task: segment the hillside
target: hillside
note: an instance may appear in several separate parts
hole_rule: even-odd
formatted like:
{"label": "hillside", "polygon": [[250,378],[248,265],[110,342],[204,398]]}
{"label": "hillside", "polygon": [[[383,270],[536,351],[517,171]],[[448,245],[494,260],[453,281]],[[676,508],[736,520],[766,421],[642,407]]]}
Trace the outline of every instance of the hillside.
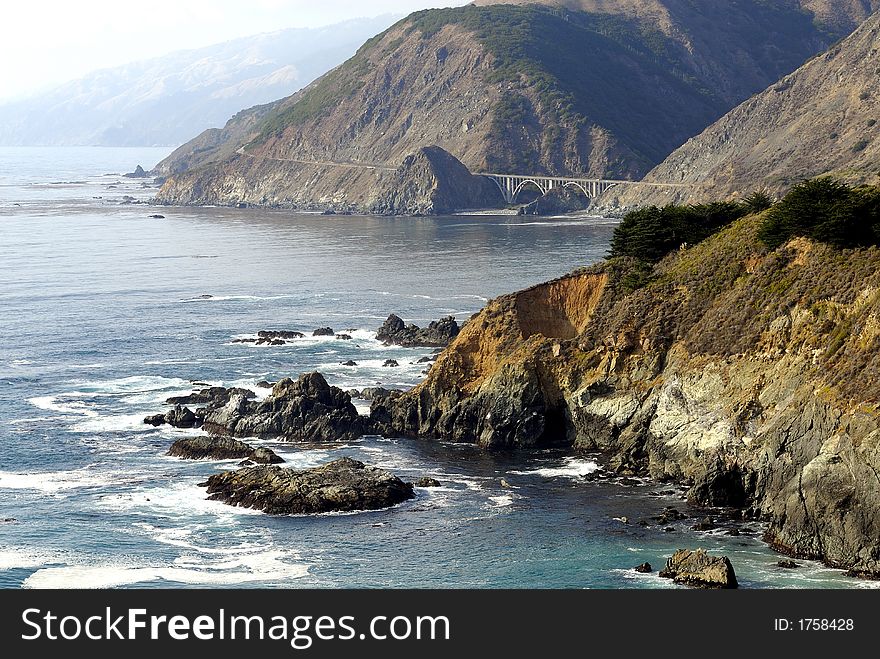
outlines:
{"label": "hillside", "polygon": [[[790,235],[766,235],[781,207],[739,218],[688,250],[677,248],[654,263],[618,257],[560,279],[490,301],[439,357],[423,384],[404,394],[392,393],[373,402],[371,417],[384,434],[476,444],[488,449],[563,446],[604,453],[607,467],[618,473],[687,483],[692,504],[740,508],[744,518],[765,521],[768,541],[780,551],[806,558],[817,558],[859,574],[880,577],[880,335],[880,252],[876,222],[864,247],[846,249],[805,236],[815,229],[835,242],[858,238],[850,229],[878,221],[880,188],[866,193],[834,191],[842,204],[858,198],[872,216],[869,223],[859,210],[830,234],[821,212],[812,226],[792,226]],[[662,235],[667,226],[645,227]],[[800,196],[817,197],[813,188]]]}
{"label": "hillside", "polygon": [[161,57],[99,71],[30,98],[0,106],[0,145],[88,145],[111,146],[177,145],[211,126],[223,126],[228,117],[242,108],[272,101],[296,91],[352,55],[365,39],[388,26],[395,18],[387,16],[373,19],[361,19],[317,29],[289,29],[244,38],[203,48],[177,52]]}
{"label": "hillside", "polygon": [[[827,46],[837,35],[814,23],[811,16],[785,2],[727,1],[706,8],[699,4],[683,20],[666,30],[648,14],[607,11],[617,3],[599,3],[590,13],[542,6],[473,6],[415,13],[368,41],[353,58],[300,92],[254,113],[244,113],[226,125],[225,138],[216,131],[182,147],[157,168],[160,175],[175,174],[158,196],[162,202],[196,204],[211,203],[371,209],[393,169],[424,145],[441,147],[473,171],[526,171],[530,173],[577,173],[594,177],[639,178],[676,147],[742,100]],[[721,15],[729,29],[702,40],[695,37]]]}
{"label": "hillside", "polygon": [[686,201],[741,195],[763,187],[777,194],[802,179],[829,173],[851,182],[875,182],[880,172],[880,94],[877,89],[877,53],[880,46],[880,14],[876,14],[846,39],[736,108],[671,154],[665,161],[647,175],[646,180],[686,183],[694,187],[680,193],[629,191],[619,195],[613,191],[598,203],[629,205]]}

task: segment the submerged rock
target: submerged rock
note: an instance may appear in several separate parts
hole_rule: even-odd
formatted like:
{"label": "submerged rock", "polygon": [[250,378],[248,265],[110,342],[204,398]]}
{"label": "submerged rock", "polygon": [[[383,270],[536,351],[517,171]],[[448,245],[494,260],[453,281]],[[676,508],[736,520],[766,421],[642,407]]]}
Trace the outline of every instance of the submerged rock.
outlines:
{"label": "submerged rock", "polygon": [[235,459],[246,459],[259,464],[277,464],[285,461],[269,449],[263,447],[255,448],[241,441],[227,437],[205,436],[200,436],[181,439],[174,442],[166,455],[188,459],[212,459],[216,460]]}
{"label": "submerged rock", "polygon": [[233,395],[223,407],[211,410],[206,414],[204,428],[209,432],[237,437],[277,438],[288,441],[331,441],[356,439],[364,433],[364,422],[351,402],[349,394],[336,387],[331,387],[320,373],[315,372],[301,375],[298,380],[286,378],[276,383],[270,395],[261,401],[250,401],[242,395]]}
{"label": "submerged rock", "polygon": [[670,578],[676,583],[703,588],[737,588],[738,586],[733,566],[726,556],[712,556],[702,549],[695,550],[678,550],[668,559],[665,568],[659,572],[659,577]]}
{"label": "submerged rock", "polygon": [[412,485],[385,471],[346,457],[322,466],[303,470],[285,469],[273,466],[247,467],[214,475],[201,485],[207,487],[208,498],[232,505],[261,510],[269,514],[303,514],[381,509],[395,505],[414,497]]}
{"label": "submerged rock", "polygon": [[305,335],[301,332],[288,330],[262,330],[257,333],[258,338],[267,339],[281,339],[288,340],[300,338],[304,338]]}
{"label": "submerged rock", "polygon": [[445,347],[459,334],[460,328],[453,316],[445,317],[437,321],[432,321],[426,328],[421,328],[413,324],[407,324],[397,315],[391,314],[377,331],[377,339],[388,345],[393,344],[408,347]]}
{"label": "submerged rock", "polygon": [[315,336],[335,336],[335,332],[332,328],[328,327],[321,328],[315,329],[312,335]]}
{"label": "submerged rock", "polygon": [[781,560],[777,562],[777,567],[785,569],[795,569],[801,567],[799,564],[792,560]]}
{"label": "submerged rock", "polygon": [[384,367],[397,367],[400,365],[399,364],[396,360],[392,359],[388,359],[381,365]]}
{"label": "submerged rock", "polygon": [[441,483],[437,479],[430,477],[421,477],[413,484],[417,487],[427,488],[434,487],[440,487]]}
{"label": "submerged rock", "polygon": [[635,567],[634,570],[639,573],[652,573],[653,569],[650,563],[646,562]]}

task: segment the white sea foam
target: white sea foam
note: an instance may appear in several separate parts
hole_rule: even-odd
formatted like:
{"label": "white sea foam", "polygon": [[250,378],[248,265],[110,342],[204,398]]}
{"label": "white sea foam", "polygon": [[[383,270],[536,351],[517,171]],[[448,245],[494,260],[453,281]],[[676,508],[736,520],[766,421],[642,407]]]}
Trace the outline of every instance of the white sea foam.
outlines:
{"label": "white sea foam", "polygon": [[6,570],[20,568],[35,568],[50,564],[59,562],[58,557],[48,552],[35,550],[31,548],[23,547],[2,547],[0,550],[0,570]]}
{"label": "white sea foam", "polygon": [[283,294],[267,296],[243,295],[213,295],[205,294],[179,300],[177,301],[184,303],[207,302],[242,301],[266,301],[292,298],[297,296],[287,294]]}
{"label": "white sea foam", "polygon": [[64,396],[52,395],[47,396],[40,396],[27,399],[30,404],[39,409],[57,412],[63,414],[89,416],[93,417],[98,416],[98,412],[90,408],[89,404],[78,401],[63,401]]}
{"label": "white sea foam", "polygon": [[515,496],[512,494],[504,494],[506,495],[489,496],[488,499],[493,507],[500,508],[508,507],[514,504]]}
{"label": "white sea foam", "polygon": [[[109,588],[158,581],[164,581],[194,585],[229,585],[298,579],[308,575],[308,565],[284,562],[284,553],[278,550],[271,550],[220,563],[189,567],[182,559],[175,560],[175,565],[161,566],[99,565],[73,565],[38,569],[21,584],[25,588],[77,588],[90,589]],[[178,560],[183,566],[177,565]]]}
{"label": "white sea foam", "polygon": [[154,428],[143,423],[145,414],[140,414],[131,414],[90,417],[86,420],[72,424],[69,429],[74,432],[89,433],[120,432],[124,431],[137,432],[143,432],[154,430]]}
{"label": "white sea foam", "polygon": [[75,470],[47,472],[18,472],[0,471],[0,489],[33,490],[51,494],[56,494],[63,491],[85,488],[93,488],[130,483],[140,481],[133,474],[124,472],[114,472],[103,470],[98,472],[88,467]]}
{"label": "white sea foam", "polygon": [[535,475],[547,478],[561,477],[576,478],[581,478],[597,471],[600,467],[595,461],[578,459],[573,457],[564,458],[563,464],[556,467],[546,467],[530,470],[518,470],[507,472],[511,474],[522,475]]}

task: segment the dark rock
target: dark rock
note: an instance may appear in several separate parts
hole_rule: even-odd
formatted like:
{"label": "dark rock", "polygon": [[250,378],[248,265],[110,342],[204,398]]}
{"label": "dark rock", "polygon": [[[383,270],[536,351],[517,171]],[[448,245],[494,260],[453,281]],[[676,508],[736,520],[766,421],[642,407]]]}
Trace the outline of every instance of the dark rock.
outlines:
{"label": "dark rock", "polygon": [[414,483],[416,487],[428,488],[433,487],[438,487],[442,484],[437,480],[431,477],[421,477]]}
{"label": "dark rock", "polygon": [[395,392],[400,393],[400,390],[391,390],[381,387],[367,387],[360,391],[360,395],[359,398],[370,401],[385,397]]}
{"label": "dark rock", "polygon": [[131,178],[146,178],[148,175],[141,165],[137,165],[134,171],[129,173],[123,174],[124,177]]}
{"label": "dark rock", "polygon": [[241,441],[227,437],[205,436],[197,436],[178,440],[172,444],[167,455],[187,459],[207,459],[220,460],[245,458],[253,463],[266,464],[277,464],[285,461],[272,451],[263,447],[255,448]]}
{"label": "dark rock", "polygon": [[165,414],[165,421],[167,424],[177,428],[194,428],[200,426],[203,420],[187,407],[183,407],[180,405],[176,405]]}
{"label": "dark rock", "polygon": [[675,583],[704,588],[736,588],[738,585],[733,567],[728,558],[724,556],[717,557],[709,555],[704,549],[695,550],[678,550],[668,559],[665,568],[659,572],[659,576],[672,579]]}
{"label": "dark rock", "polygon": [[706,517],[700,521],[692,527],[693,530],[700,531],[708,531],[713,530],[718,527],[710,517]]}
{"label": "dark rock", "polygon": [[271,388],[276,384],[265,380],[261,380],[254,385],[261,388]]}
{"label": "dark rock", "polygon": [[256,395],[253,391],[240,388],[208,387],[188,395],[171,397],[166,400],[166,403],[170,405],[194,405],[192,404],[204,405],[210,409],[221,407],[227,403],[232,396],[241,396],[247,399],[254,399]]}
{"label": "dark rock", "polygon": [[587,209],[590,204],[590,200],[582,191],[569,188],[560,187],[553,189],[530,204],[521,208],[521,214],[531,214],[544,216],[551,215],[558,215],[580,211]]}
{"label": "dark rock", "polygon": [[155,414],[145,418],[143,423],[157,427],[165,424],[165,414]]}
{"label": "dark rock", "polygon": [[661,524],[667,524],[673,521],[679,521],[687,518],[687,515],[679,511],[673,507],[667,507],[658,515],[653,517],[654,520]]}
{"label": "dark rock", "polygon": [[290,340],[305,337],[303,333],[297,331],[283,330],[262,330],[257,333],[258,338],[269,339],[281,339]]}
{"label": "dark rock", "polygon": [[777,563],[777,567],[785,569],[796,569],[802,566],[801,565],[792,560],[782,560]]}
{"label": "dark rock", "polygon": [[315,336],[334,336],[335,332],[332,328],[328,327],[323,327],[315,330],[312,335]]}
{"label": "dark rock", "polygon": [[342,334],[337,334],[336,333],[335,338],[339,340],[352,340],[352,336],[350,334],[340,333]]}
{"label": "dark rock", "polygon": [[666,527],[663,529],[664,533],[670,533],[675,531],[674,527]]}
{"label": "dark rock", "polygon": [[[358,366],[357,362],[356,362],[352,360],[349,360],[345,362],[341,362],[341,365],[348,366]],[[358,397],[360,396],[355,396]]]}
{"label": "dark rock", "polygon": [[285,469],[273,466],[255,466],[213,475],[202,485],[207,487],[209,498],[233,505],[257,509],[270,514],[307,514],[342,511],[372,510],[390,507],[413,497],[413,486],[387,472],[346,457],[316,468],[301,470]]}
{"label": "dark rock", "polygon": [[12,523],[17,523],[17,519],[13,518],[3,518],[0,522],[1,523],[11,524]]}
{"label": "dark rock", "polygon": [[639,573],[652,573],[653,569],[650,563],[646,562],[635,567],[634,570]]}
{"label": "dark rock", "polygon": [[420,328],[413,324],[407,324],[395,314],[391,314],[377,331],[377,339],[388,345],[393,344],[409,347],[445,347],[459,334],[460,328],[454,317],[450,316],[432,322],[425,328]]}
{"label": "dark rock", "polygon": [[420,364],[424,363],[428,363],[436,360],[436,357],[423,356],[414,363]]}
{"label": "dark rock", "polygon": [[351,401],[350,395],[336,387],[331,387],[320,373],[314,372],[303,375],[296,381],[286,378],[276,383],[270,395],[261,401],[250,401],[242,395],[232,395],[224,407],[212,409],[206,416],[204,426],[209,432],[239,437],[279,438],[288,441],[324,441],[351,440],[360,437],[364,431],[364,423]]}
{"label": "dark rock", "polygon": [[148,216],[151,219],[165,219],[165,216],[160,214],[152,214]]}
{"label": "dark rock", "polygon": [[726,531],[725,534],[729,536],[738,536],[742,533],[738,530],[740,529],[733,528]]}
{"label": "dark rock", "polygon": [[396,360],[392,359],[388,359],[381,365],[384,367],[397,367],[400,365],[399,364]]}

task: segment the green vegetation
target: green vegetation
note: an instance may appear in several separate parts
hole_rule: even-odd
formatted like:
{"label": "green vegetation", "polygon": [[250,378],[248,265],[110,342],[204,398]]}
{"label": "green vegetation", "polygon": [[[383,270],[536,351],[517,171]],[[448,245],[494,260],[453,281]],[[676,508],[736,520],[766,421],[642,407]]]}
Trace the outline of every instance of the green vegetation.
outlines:
{"label": "green vegetation", "polygon": [[690,246],[699,243],[729,224],[751,212],[749,205],[732,202],[717,202],[708,204],[682,206],[670,205],[663,207],[652,206],[628,213],[614,232],[611,243],[611,257],[629,256],[641,262],[656,263],[671,251],[677,249],[686,244]]}
{"label": "green vegetation", "polygon": [[862,187],[854,188],[826,177],[803,182],[795,187],[777,204],[767,212],[757,235],[768,247],[775,248],[795,237],[804,237],[844,248],[875,245],[880,243],[880,187]]}

